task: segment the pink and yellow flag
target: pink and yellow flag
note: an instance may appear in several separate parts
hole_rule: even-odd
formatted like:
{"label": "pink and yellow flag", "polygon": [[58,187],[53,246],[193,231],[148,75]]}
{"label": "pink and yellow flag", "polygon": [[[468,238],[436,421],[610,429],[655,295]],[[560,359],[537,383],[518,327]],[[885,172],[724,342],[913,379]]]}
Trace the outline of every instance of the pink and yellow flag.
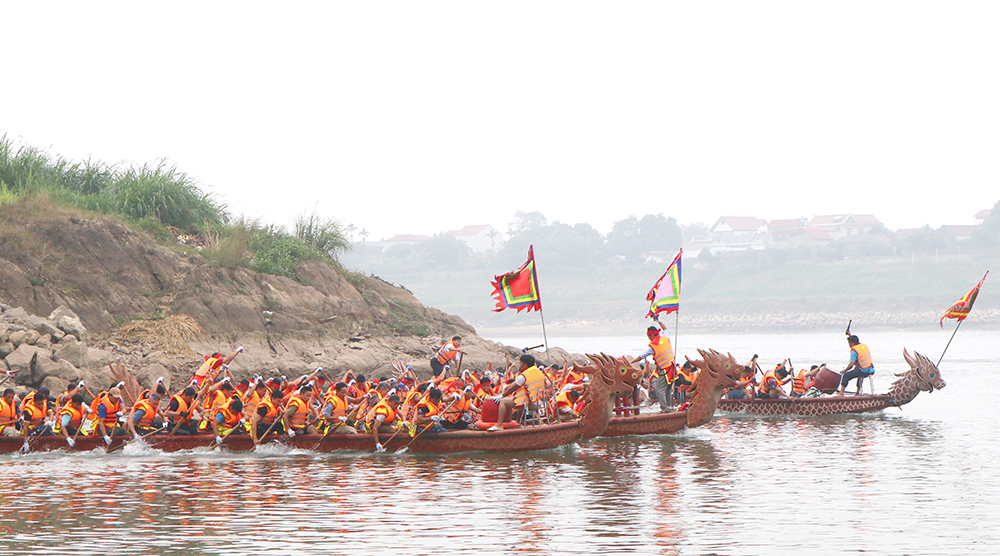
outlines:
{"label": "pink and yellow flag", "polygon": [[947,318],[963,321],[969,314],[978,295],[988,273],[988,271],[977,285],[950,308],[945,313],[940,320],[940,324],[943,329],[943,320]]}
{"label": "pink and yellow flag", "polygon": [[519,313],[522,309],[529,311],[534,310],[541,311],[540,297],[533,253],[533,246],[529,246],[528,259],[517,271],[497,276],[493,282],[494,290],[493,295],[497,303],[494,311],[499,312],[509,308],[515,308]]}
{"label": "pink and yellow flag", "polygon": [[653,317],[663,313],[671,313],[679,310],[679,300],[681,284],[681,266],[682,248],[667,269],[647,295],[646,299],[651,302],[650,308],[647,317]]}

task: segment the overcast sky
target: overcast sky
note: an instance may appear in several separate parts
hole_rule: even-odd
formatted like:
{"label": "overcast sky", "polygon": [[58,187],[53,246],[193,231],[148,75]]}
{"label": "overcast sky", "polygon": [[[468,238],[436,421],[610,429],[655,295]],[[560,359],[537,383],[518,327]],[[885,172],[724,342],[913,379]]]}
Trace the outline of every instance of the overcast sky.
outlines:
{"label": "overcast sky", "polygon": [[5,2],[0,9],[5,49],[0,90],[0,133],[73,159],[146,162],[165,157],[227,203],[231,211],[282,224],[311,209],[370,231],[370,240],[402,233],[432,234],[470,224],[490,224],[504,232],[517,211],[540,211],[551,220],[590,223],[604,233],[620,218],[661,212],[682,222],[712,223],[720,214],[774,219],[847,212],[873,213],[891,229],[974,223],[972,215],[1000,200],[1000,17],[998,2],[862,2],[272,2],[267,4],[210,2]]}

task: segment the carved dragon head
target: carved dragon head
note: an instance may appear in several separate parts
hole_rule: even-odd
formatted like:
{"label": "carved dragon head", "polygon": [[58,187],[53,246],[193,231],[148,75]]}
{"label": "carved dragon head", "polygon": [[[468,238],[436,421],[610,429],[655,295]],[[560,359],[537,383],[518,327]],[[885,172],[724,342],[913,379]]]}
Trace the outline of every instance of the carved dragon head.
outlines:
{"label": "carved dragon head", "polygon": [[901,377],[892,384],[889,391],[889,395],[895,405],[901,405],[907,403],[917,396],[920,391],[932,392],[936,389],[943,389],[947,384],[942,378],[935,364],[924,356],[916,352],[911,356],[904,347],[904,359],[910,365],[910,369],[903,373],[898,373],[894,376]]}
{"label": "carved dragon head", "polygon": [[602,353],[598,355],[586,355],[594,366],[578,366],[576,370],[587,374],[591,377],[585,400],[584,414],[580,421],[582,438],[590,438],[600,435],[605,429],[610,420],[615,397],[629,395],[641,381],[643,372],[625,360],[612,357]]}
{"label": "carved dragon head", "polygon": [[695,427],[707,423],[713,417],[724,388],[735,386],[742,373],[744,367],[738,363],[731,354],[724,355],[714,350],[699,350],[702,360],[688,360],[700,371],[697,375],[690,390],[693,396],[687,411],[687,427]]}

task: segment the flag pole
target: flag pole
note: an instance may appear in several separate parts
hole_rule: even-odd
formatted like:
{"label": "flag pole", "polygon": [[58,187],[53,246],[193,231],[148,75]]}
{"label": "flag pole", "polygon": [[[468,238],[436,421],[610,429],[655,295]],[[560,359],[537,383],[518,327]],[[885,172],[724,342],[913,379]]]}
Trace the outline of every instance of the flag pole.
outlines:
{"label": "flag pole", "polygon": [[545,345],[545,349],[547,362],[547,366],[551,366],[551,360],[549,352],[549,347],[547,341],[547,337],[544,320],[543,312],[541,308],[539,308],[539,313],[541,321],[543,332],[543,340]]}
{"label": "flag pole", "polygon": [[940,364],[949,346],[956,334],[958,329],[964,320],[965,319],[958,321],[958,323],[940,357],[938,361],[936,366]]}

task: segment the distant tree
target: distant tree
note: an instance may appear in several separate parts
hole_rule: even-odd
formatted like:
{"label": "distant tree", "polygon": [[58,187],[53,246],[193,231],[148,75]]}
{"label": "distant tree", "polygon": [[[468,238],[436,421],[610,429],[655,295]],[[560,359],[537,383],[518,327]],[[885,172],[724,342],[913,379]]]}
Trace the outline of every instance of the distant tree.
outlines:
{"label": "distant tree", "polygon": [[641,262],[642,253],[661,251],[665,252],[676,250],[682,245],[682,232],[675,219],[665,217],[661,214],[643,216],[641,220],[631,215],[626,219],[615,222],[607,237],[605,252],[607,256],[623,256],[628,262]]}
{"label": "distant tree", "polygon": [[[554,221],[551,225],[541,224],[546,219],[538,213],[525,214],[518,213],[518,217],[523,216],[530,217],[521,220],[520,231],[513,232],[499,253],[499,260],[505,267],[516,268],[524,262],[529,246],[533,245],[540,264],[553,265],[576,268],[586,267],[595,263],[601,255],[604,238],[600,233],[588,224],[569,225]],[[512,222],[511,229],[516,228]]]}
{"label": "distant tree", "polygon": [[707,238],[709,235],[709,228],[706,224],[699,222],[696,223],[688,224],[681,226],[682,237],[684,242],[689,242],[694,240]]}
{"label": "distant tree", "polygon": [[972,238],[972,246],[983,255],[990,257],[1000,257],[1000,200],[993,207],[990,215],[974,232]]}
{"label": "distant tree", "polygon": [[508,231],[511,235],[539,229],[547,226],[547,219],[540,212],[534,211],[527,213],[519,211],[515,213],[515,220],[509,224]]}

